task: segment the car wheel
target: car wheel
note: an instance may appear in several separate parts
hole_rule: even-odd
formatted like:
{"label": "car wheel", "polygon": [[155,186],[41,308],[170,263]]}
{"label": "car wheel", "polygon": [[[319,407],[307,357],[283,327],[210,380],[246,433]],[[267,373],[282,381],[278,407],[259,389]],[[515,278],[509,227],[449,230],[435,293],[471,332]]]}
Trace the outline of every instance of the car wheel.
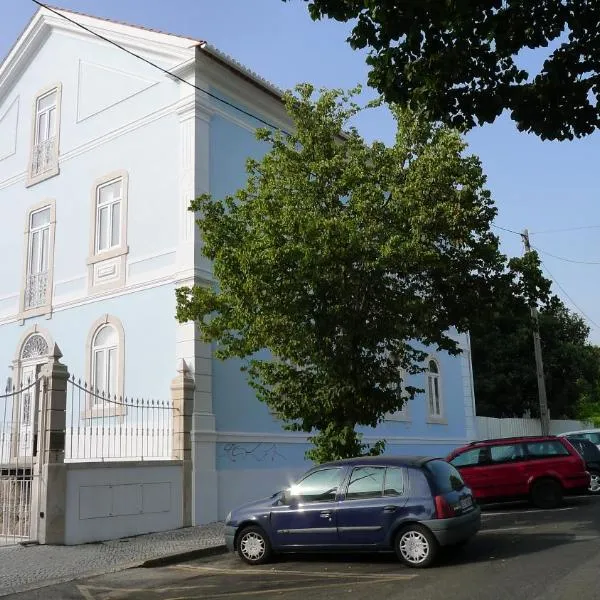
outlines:
{"label": "car wheel", "polygon": [[534,483],[531,492],[531,500],[534,505],[542,509],[552,509],[557,507],[562,503],[563,495],[563,491],[561,485],[556,481],[552,479],[543,479]]}
{"label": "car wheel", "polygon": [[600,494],[600,473],[596,472],[591,472],[590,474],[591,476],[590,481],[589,492],[595,494]]}
{"label": "car wheel", "polygon": [[423,568],[430,566],[434,561],[437,555],[439,548],[438,542],[430,530],[425,527],[418,524],[411,524],[400,530],[396,536],[395,541],[395,550],[399,560],[410,567]]}
{"label": "car wheel", "polygon": [[249,526],[240,533],[237,540],[237,552],[240,558],[245,562],[252,565],[258,565],[268,562],[272,554],[272,549],[268,537],[262,528],[255,526]]}

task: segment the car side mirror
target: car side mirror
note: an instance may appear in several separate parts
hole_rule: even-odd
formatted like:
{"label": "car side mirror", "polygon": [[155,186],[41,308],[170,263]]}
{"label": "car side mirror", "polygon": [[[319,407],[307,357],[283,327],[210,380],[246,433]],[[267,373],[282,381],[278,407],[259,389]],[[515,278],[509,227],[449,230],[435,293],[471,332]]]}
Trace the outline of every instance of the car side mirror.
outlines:
{"label": "car side mirror", "polygon": [[281,497],[281,502],[283,505],[290,506],[296,502],[296,498],[292,495],[291,490],[292,489],[287,489],[282,492]]}

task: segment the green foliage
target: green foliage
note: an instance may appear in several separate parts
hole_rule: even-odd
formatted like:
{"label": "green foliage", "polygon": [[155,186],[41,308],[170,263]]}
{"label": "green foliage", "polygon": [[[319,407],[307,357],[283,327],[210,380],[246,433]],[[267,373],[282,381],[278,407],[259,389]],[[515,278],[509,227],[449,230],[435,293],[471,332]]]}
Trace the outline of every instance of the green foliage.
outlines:
{"label": "green foliage", "polygon": [[[467,1],[419,0],[307,0],[313,20],[328,17],[344,22],[352,20],[354,24],[348,40],[353,49],[368,49],[369,83],[383,94],[387,101],[415,107],[425,107],[428,117],[462,128],[493,121],[507,108],[520,130],[535,133],[543,139],[570,139],[591,134],[600,125],[600,113],[596,104],[600,97],[598,82],[600,75],[600,37],[597,33],[597,25],[600,21],[600,2],[573,0],[507,0]],[[538,73],[529,73],[519,66],[518,54],[525,50],[547,48],[550,43],[555,46]]]}
{"label": "green foliage", "polygon": [[[521,417],[527,409],[534,415],[539,415],[538,389],[532,336],[533,324],[530,307],[523,297],[509,294],[497,296],[493,310],[471,330],[473,366],[478,415],[497,417]],[[528,262],[526,280],[531,294],[543,298],[539,312],[539,322],[548,404],[552,418],[579,418],[582,410],[587,410],[599,399],[600,361],[597,348],[588,344],[589,329],[581,317],[568,310],[557,297],[548,295],[550,282],[542,276],[537,255],[534,251],[525,257]]]}
{"label": "green foliage", "polygon": [[[487,310],[498,289],[513,284],[489,224],[496,214],[478,158],[465,155],[465,143],[456,131],[427,123],[419,114],[393,107],[399,130],[392,148],[378,142],[369,145],[347,123],[360,109],[353,101],[354,92],[324,91],[316,99],[312,86],[302,85],[284,98],[296,132],[289,137],[263,129],[257,135],[272,147],[262,160],[247,160],[247,186],[223,200],[202,196],[192,203],[204,241],[203,252],[213,263],[218,286],[177,289],[177,319],[197,321],[202,339],[217,343],[218,358],[243,357],[250,382],[259,397],[282,419],[287,429],[311,433],[314,447],[307,456],[317,462],[384,450],[382,441],[372,447],[363,444],[355,426],[376,426],[388,412],[398,411],[418,390],[412,388],[400,393],[399,368],[413,374],[423,371],[423,343],[455,355],[460,352],[450,327],[464,331]],[[258,358],[257,353],[267,349],[273,360]],[[527,292],[525,284],[516,293]]]}

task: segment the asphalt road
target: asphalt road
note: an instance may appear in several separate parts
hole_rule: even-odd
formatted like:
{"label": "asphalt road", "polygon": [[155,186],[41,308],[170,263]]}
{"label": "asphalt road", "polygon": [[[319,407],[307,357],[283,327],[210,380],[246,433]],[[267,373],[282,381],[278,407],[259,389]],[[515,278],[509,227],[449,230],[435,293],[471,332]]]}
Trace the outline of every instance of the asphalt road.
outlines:
{"label": "asphalt road", "polygon": [[600,498],[570,499],[562,508],[550,511],[533,510],[525,505],[488,508],[484,513],[484,527],[466,548],[447,553],[437,567],[424,570],[414,570],[401,566],[392,555],[326,556],[288,556],[261,567],[247,567],[233,555],[225,555],[155,569],[135,569],[13,595],[14,599],[77,600],[168,600],[236,598],[266,600],[283,597],[287,600],[322,600],[336,598],[391,600],[497,600],[585,600],[600,599]]}

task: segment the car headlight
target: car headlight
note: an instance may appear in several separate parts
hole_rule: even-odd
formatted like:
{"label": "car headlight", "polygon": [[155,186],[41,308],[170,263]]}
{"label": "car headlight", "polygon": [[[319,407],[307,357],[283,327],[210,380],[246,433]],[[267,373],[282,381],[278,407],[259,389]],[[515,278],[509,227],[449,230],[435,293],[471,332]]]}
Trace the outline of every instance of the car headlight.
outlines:
{"label": "car headlight", "polygon": [[231,521],[232,516],[232,512],[230,511],[227,516],[225,522],[228,523]]}

